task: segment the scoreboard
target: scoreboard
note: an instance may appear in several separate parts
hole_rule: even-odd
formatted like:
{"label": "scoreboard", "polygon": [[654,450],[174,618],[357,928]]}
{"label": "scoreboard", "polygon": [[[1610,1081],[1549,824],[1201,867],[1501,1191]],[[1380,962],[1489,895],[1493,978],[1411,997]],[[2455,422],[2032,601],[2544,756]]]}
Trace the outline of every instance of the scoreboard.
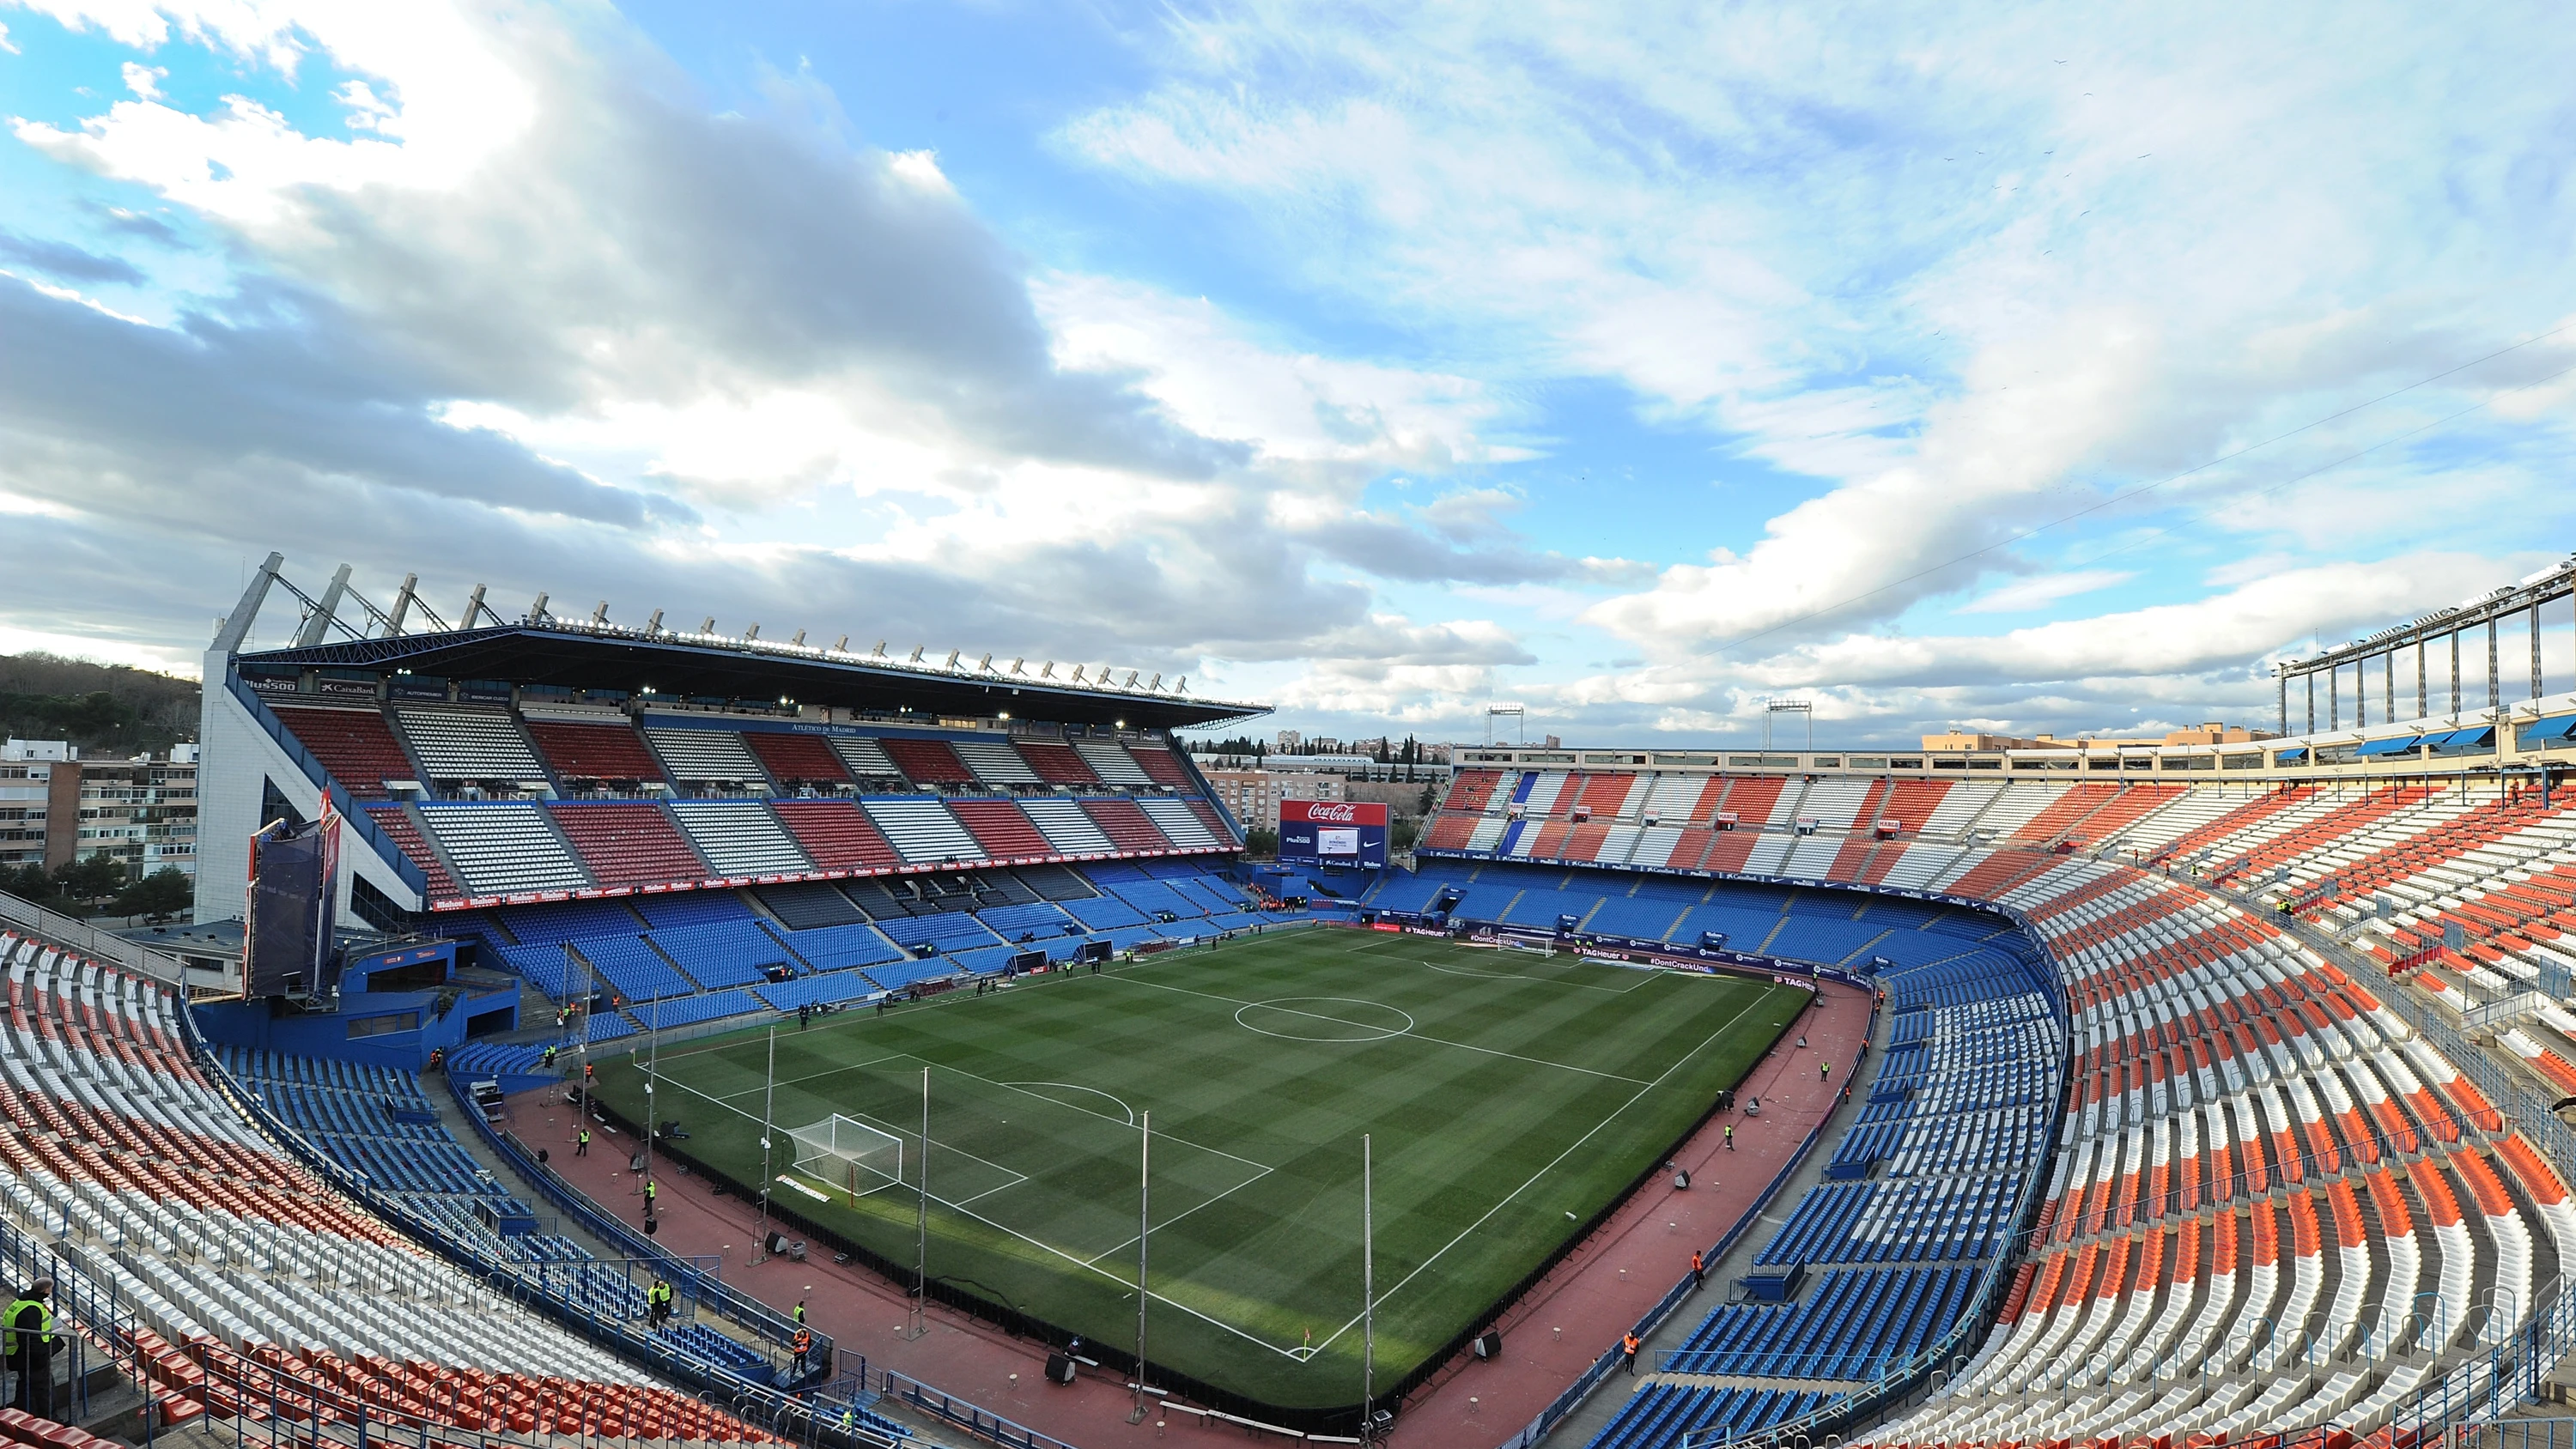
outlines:
{"label": "scoreboard", "polygon": [[1389,812],[1384,803],[1284,800],[1279,803],[1279,860],[1289,864],[1382,868],[1386,865]]}

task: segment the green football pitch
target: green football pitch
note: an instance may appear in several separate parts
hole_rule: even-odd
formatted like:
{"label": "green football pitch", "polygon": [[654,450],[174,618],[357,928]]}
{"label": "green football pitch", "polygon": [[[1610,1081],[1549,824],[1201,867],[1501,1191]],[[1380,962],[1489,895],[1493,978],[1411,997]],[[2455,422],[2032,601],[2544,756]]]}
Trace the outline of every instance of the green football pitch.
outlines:
{"label": "green football pitch", "polygon": [[[773,1199],[902,1265],[915,1259],[924,1070],[929,1078],[930,1275],[1106,1344],[1134,1345],[1141,1118],[1150,1114],[1149,1353],[1154,1362],[1268,1404],[1317,1409],[1359,1400],[1363,1133],[1373,1137],[1377,1382],[1390,1384],[1452,1338],[1647,1167],[1770,1049],[1806,999],[1803,989],[1734,977],[1643,970],[1405,935],[1304,928],[1031,979],[982,998],[965,989],[880,1014],[864,1009],[777,1028],[771,1098]],[[659,1117],[681,1119],[690,1153],[739,1182],[758,1182],[767,1044],[760,1029],[665,1048],[658,1058]],[[640,1056],[600,1068],[600,1095],[640,1121],[646,1065]],[[859,1157],[797,1161],[796,1132],[837,1117]]]}

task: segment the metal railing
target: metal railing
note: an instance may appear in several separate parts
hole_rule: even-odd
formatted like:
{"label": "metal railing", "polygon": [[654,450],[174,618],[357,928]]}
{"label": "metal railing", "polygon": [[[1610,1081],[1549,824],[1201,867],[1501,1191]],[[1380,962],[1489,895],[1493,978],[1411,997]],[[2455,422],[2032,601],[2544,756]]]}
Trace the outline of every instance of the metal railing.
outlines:
{"label": "metal railing", "polygon": [[109,962],[130,973],[186,991],[185,967],[178,959],[139,943],[106,932],[13,895],[0,892],[0,921],[73,951]]}

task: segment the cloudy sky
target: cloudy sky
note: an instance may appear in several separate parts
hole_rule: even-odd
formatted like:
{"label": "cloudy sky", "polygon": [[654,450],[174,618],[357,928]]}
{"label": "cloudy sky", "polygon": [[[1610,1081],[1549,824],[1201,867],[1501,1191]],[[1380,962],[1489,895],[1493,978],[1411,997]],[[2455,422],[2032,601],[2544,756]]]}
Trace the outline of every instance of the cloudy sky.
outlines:
{"label": "cloudy sky", "polygon": [[789,632],[1186,672],[1193,692],[1276,704],[1279,727],[1475,739],[1490,701],[1526,704],[1532,728],[1591,743],[1746,739],[1766,694],[1814,699],[1825,737],[1858,744],[1958,722],[2031,733],[2266,717],[2269,662],[2501,584],[2567,555],[2576,370],[2576,32],[2553,7],[2206,6],[1925,9],[841,3],[476,6],[330,0],[0,0],[0,643],[193,668],[212,621],[272,547],[312,586],[345,560],[380,603],[409,571],[447,614],[480,582],[499,600]]}

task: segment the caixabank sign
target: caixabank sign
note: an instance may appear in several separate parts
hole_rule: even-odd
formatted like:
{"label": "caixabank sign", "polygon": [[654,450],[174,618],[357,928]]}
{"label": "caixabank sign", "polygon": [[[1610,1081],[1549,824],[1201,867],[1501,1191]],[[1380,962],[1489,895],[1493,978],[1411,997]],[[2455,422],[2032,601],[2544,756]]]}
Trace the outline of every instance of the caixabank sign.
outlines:
{"label": "caixabank sign", "polygon": [[1282,800],[1279,819],[1279,858],[1283,863],[1368,868],[1383,868],[1387,859],[1388,807],[1379,803]]}

